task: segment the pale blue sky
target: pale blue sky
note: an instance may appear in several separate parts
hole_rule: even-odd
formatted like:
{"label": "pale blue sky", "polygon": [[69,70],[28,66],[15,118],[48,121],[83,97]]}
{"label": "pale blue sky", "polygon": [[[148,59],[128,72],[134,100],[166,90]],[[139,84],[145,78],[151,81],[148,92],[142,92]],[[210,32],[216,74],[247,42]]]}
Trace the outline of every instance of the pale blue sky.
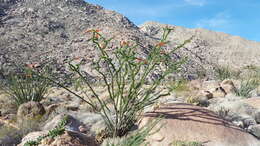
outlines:
{"label": "pale blue sky", "polygon": [[114,10],[124,15],[137,25],[144,23],[146,21],[156,21],[161,23],[170,24],[191,28],[195,28],[199,27],[222,32],[228,33],[234,35],[238,35],[247,39],[251,40],[260,41],[260,0],[86,0],[87,2],[100,5],[107,9]]}

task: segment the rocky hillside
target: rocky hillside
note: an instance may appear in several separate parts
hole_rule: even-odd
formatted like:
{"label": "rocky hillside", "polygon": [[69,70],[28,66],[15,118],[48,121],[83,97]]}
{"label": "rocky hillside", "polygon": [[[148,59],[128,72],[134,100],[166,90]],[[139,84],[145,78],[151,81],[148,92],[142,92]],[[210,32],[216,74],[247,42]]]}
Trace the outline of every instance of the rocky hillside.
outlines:
{"label": "rocky hillside", "polygon": [[194,71],[200,67],[206,69],[206,71],[210,71],[210,67],[213,65],[228,66],[235,69],[240,69],[244,67],[252,65],[255,66],[260,66],[260,42],[249,41],[242,38],[238,36],[233,36],[220,32],[209,31],[209,30],[199,28],[197,29],[190,29],[178,26],[162,24],[155,22],[147,22],[139,26],[141,30],[148,35],[156,39],[160,38],[162,34],[161,28],[166,27],[171,27],[175,30],[170,34],[170,39],[171,41],[170,46],[182,43],[185,40],[193,36],[194,36],[192,42],[187,45],[183,48],[179,50],[178,54],[183,56],[187,56],[190,58],[190,62],[191,66]]}
{"label": "rocky hillside", "polygon": [[[0,4],[0,68],[1,72],[10,68],[10,64],[14,62],[22,64],[29,64],[34,63],[43,64],[50,60],[55,60],[56,64],[64,65],[69,60],[73,58],[84,58],[86,66],[90,65],[93,59],[97,56],[97,52],[91,44],[86,41],[90,38],[83,31],[93,29],[100,29],[105,36],[110,37],[114,36],[116,41],[114,43],[124,40],[129,40],[136,41],[142,46],[138,49],[146,54],[151,44],[157,43],[162,34],[162,27],[169,26],[167,25],[151,22],[145,23],[139,28],[125,17],[116,12],[103,9],[102,7],[90,4],[82,0],[2,0]],[[194,36],[192,42],[179,50],[178,53],[171,55],[176,59],[187,55],[190,61],[185,65],[183,74],[187,77],[196,78],[201,71],[209,76],[213,76],[213,65],[222,65],[239,68],[249,65],[259,65],[260,60],[259,55],[260,43],[245,40],[239,37],[231,36],[223,33],[219,33],[201,29],[188,29],[176,26],[172,26],[174,30],[170,37],[171,43],[169,48],[178,44]],[[90,74],[94,74],[87,66],[86,72]]]}
{"label": "rocky hillside", "polygon": [[24,64],[35,63],[43,63],[49,60],[55,60],[59,63],[63,64],[69,58],[83,57],[89,64],[97,52],[87,41],[90,37],[86,36],[85,31],[91,29],[100,29],[105,36],[110,37],[115,36],[119,41],[124,40],[131,40],[139,42],[141,46],[145,46],[146,44],[150,44],[149,38],[139,31],[138,27],[131,22],[125,17],[113,11],[106,10],[99,6],[89,4],[82,0],[9,0],[5,1],[1,1],[0,14],[0,32],[1,36],[0,41],[0,64],[2,64],[2,68],[6,68],[12,62],[16,62]]}

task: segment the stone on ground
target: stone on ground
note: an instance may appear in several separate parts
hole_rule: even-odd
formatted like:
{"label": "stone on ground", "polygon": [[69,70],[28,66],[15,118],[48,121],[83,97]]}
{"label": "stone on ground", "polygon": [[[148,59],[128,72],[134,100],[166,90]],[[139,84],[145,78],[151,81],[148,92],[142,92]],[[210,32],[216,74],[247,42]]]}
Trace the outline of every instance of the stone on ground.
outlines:
{"label": "stone on ground", "polygon": [[160,108],[152,112],[145,113],[141,122],[140,127],[144,126],[150,121],[155,119],[161,115],[164,116],[160,122],[157,126],[157,128],[162,125],[163,126],[159,131],[152,135],[146,139],[150,142],[150,146],[156,146],[160,145],[165,146],[170,145],[174,140],[189,141],[193,141],[202,142],[206,146],[259,146],[260,142],[253,136],[242,129],[233,125],[233,124],[220,118],[212,112],[203,108],[186,104],[170,104],[166,105],[161,105]]}
{"label": "stone on ground", "polygon": [[[41,141],[41,142],[38,146],[76,146],[97,146],[97,145],[94,138],[92,137],[88,137],[88,136],[78,132],[66,131],[65,132],[65,133],[54,138],[46,138]],[[34,132],[30,133],[23,138],[21,143],[17,146],[24,146],[24,145],[27,141],[34,140],[35,140],[40,136],[46,135],[49,132],[47,131],[37,131],[39,132]]]}

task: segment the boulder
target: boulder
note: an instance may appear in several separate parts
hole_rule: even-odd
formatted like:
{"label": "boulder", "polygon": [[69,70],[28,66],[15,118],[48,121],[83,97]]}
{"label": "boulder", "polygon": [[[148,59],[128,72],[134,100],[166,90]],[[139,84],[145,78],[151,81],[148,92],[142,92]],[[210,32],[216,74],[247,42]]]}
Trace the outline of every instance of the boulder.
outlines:
{"label": "boulder", "polygon": [[242,121],[243,123],[243,128],[248,129],[248,127],[253,126],[251,125],[256,125],[257,124],[255,120],[252,116],[245,115],[241,115],[239,120],[237,121]]}
{"label": "boulder", "polygon": [[43,140],[42,142],[42,146],[47,146],[45,145],[52,146],[97,146],[96,142],[94,137],[89,137],[83,134],[78,132],[66,131],[63,135],[59,136],[54,139],[48,138]]}
{"label": "boulder", "polygon": [[26,103],[25,103],[19,106],[17,113],[17,116],[18,122],[23,122],[23,120],[37,120],[41,118],[45,113],[46,112],[42,104],[38,102],[31,101]]}
{"label": "boulder", "polygon": [[63,118],[67,116],[68,120],[67,118],[68,122],[67,120],[66,130],[67,129],[71,131],[75,131],[79,132],[80,131],[79,128],[81,126],[81,122],[70,115],[65,114],[61,114],[59,115],[55,116],[57,117],[52,118],[52,120],[46,123],[44,127],[43,126],[42,130],[49,130],[53,129],[59,125],[57,124],[61,123],[59,122],[63,120]]}
{"label": "boulder", "polygon": [[47,135],[48,133],[48,131],[34,131],[36,132],[32,132],[28,134],[24,137],[23,136],[22,142],[17,146],[24,146],[26,142],[35,140],[40,136]]}
{"label": "boulder", "polygon": [[145,126],[150,121],[162,116],[162,120],[157,124],[154,130],[158,130],[157,132],[147,137],[147,141],[150,142],[149,146],[156,146],[160,145],[162,146],[166,146],[170,145],[173,141],[177,140],[184,141],[193,141],[202,142],[206,146],[259,146],[260,142],[253,136],[246,132],[242,129],[236,126],[231,123],[220,118],[217,115],[210,111],[201,107],[191,105],[187,104],[175,103],[177,104],[169,104],[161,105],[159,108],[152,112],[145,113],[139,125],[141,127]]}
{"label": "boulder", "polygon": [[209,91],[213,94],[214,99],[215,98],[221,98],[225,97],[227,93],[225,91],[222,87],[218,87]]}
{"label": "boulder", "polygon": [[46,114],[49,115],[50,115],[56,111],[56,109],[61,105],[59,104],[53,104],[49,105],[46,109]]}
{"label": "boulder", "polygon": [[[49,138],[44,138],[38,146],[47,146],[45,145],[52,146],[97,146],[96,141],[95,143],[95,138],[87,136],[87,135],[77,132],[69,131],[65,131],[65,133],[61,135],[59,135],[53,138],[47,137]],[[23,146],[26,142],[31,140],[35,140],[40,136],[46,135],[49,132],[47,131],[37,131],[39,132],[34,132],[30,133],[23,138],[22,141],[18,146]]]}
{"label": "boulder", "polygon": [[227,93],[225,91],[220,85],[221,84],[217,81],[212,80],[210,81],[205,81],[202,83],[202,87],[200,92],[208,92],[212,94],[213,96],[213,98],[224,97],[225,97]]}
{"label": "boulder", "polygon": [[186,102],[192,104],[202,106],[207,106],[209,105],[209,101],[208,100],[212,98],[213,98],[213,97],[212,93],[211,93],[207,91],[203,91],[199,92],[196,96],[191,96],[186,99]]}
{"label": "boulder", "polygon": [[232,80],[227,79],[223,81],[220,83],[220,85],[224,90],[226,94],[235,93],[236,89],[236,88]]}
{"label": "boulder", "polygon": [[251,125],[248,129],[249,132],[258,138],[260,138],[260,124],[256,124],[258,125]]}
{"label": "boulder", "polygon": [[69,112],[70,115],[72,115],[81,122],[82,122],[82,124],[86,126],[86,128],[90,130],[89,132],[90,132],[94,135],[95,135],[102,131],[103,130],[105,130],[106,126],[104,121],[101,115],[100,114],[92,113],[84,111],[80,111],[76,112],[74,111]]}
{"label": "boulder", "polygon": [[209,109],[216,112],[220,110],[221,109],[229,110],[232,113],[234,113],[238,115],[248,115],[253,116],[256,110],[256,108],[255,108],[249,104],[245,103],[240,97],[234,96],[228,96],[230,97],[223,98],[219,98],[210,100],[210,106],[207,108]]}
{"label": "boulder", "polygon": [[217,113],[223,113],[223,111],[228,111],[225,119],[231,121],[236,125],[242,128],[243,128],[247,129],[250,125],[254,125],[258,123],[260,123],[260,109],[257,108],[260,101],[259,99],[259,103],[257,103],[257,99],[241,99],[240,97],[232,95],[233,96],[226,96],[225,98],[221,98],[215,99],[210,100],[210,106],[207,108]]}
{"label": "boulder", "polygon": [[260,123],[260,109],[257,109],[254,114],[254,116],[253,116],[256,122],[259,123]]}

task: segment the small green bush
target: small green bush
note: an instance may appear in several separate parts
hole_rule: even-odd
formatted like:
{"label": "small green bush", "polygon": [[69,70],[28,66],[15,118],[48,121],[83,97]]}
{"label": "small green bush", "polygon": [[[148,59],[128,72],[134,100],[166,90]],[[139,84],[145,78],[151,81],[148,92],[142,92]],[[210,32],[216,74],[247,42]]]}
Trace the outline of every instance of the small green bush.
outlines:
{"label": "small green bush", "polygon": [[240,72],[232,70],[233,69],[229,69],[231,68],[227,66],[216,66],[215,68],[215,72],[217,79],[222,80],[234,78],[238,78],[240,74]]}
{"label": "small green bush", "polygon": [[238,88],[235,92],[237,96],[247,97],[245,98],[247,98],[251,96],[250,92],[251,94],[251,90],[252,91],[257,88],[260,84],[259,80],[257,79],[248,79],[243,81],[242,80],[240,88]]}
{"label": "small green bush", "polygon": [[260,67],[254,66],[255,65],[251,65],[247,66],[243,69],[246,70],[248,73],[246,77],[247,78],[258,80],[259,83],[260,81]]}
{"label": "small green bush", "polygon": [[41,78],[33,73],[31,69],[25,68],[24,70],[23,68],[21,73],[12,74],[8,76],[7,76],[5,80],[1,80],[0,89],[2,89],[4,93],[8,94],[11,99],[15,101],[15,102],[19,107],[19,105],[30,101],[34,101],[38,102],[42,100],[47,92],[49,85],[50,82],[48,80]]}

